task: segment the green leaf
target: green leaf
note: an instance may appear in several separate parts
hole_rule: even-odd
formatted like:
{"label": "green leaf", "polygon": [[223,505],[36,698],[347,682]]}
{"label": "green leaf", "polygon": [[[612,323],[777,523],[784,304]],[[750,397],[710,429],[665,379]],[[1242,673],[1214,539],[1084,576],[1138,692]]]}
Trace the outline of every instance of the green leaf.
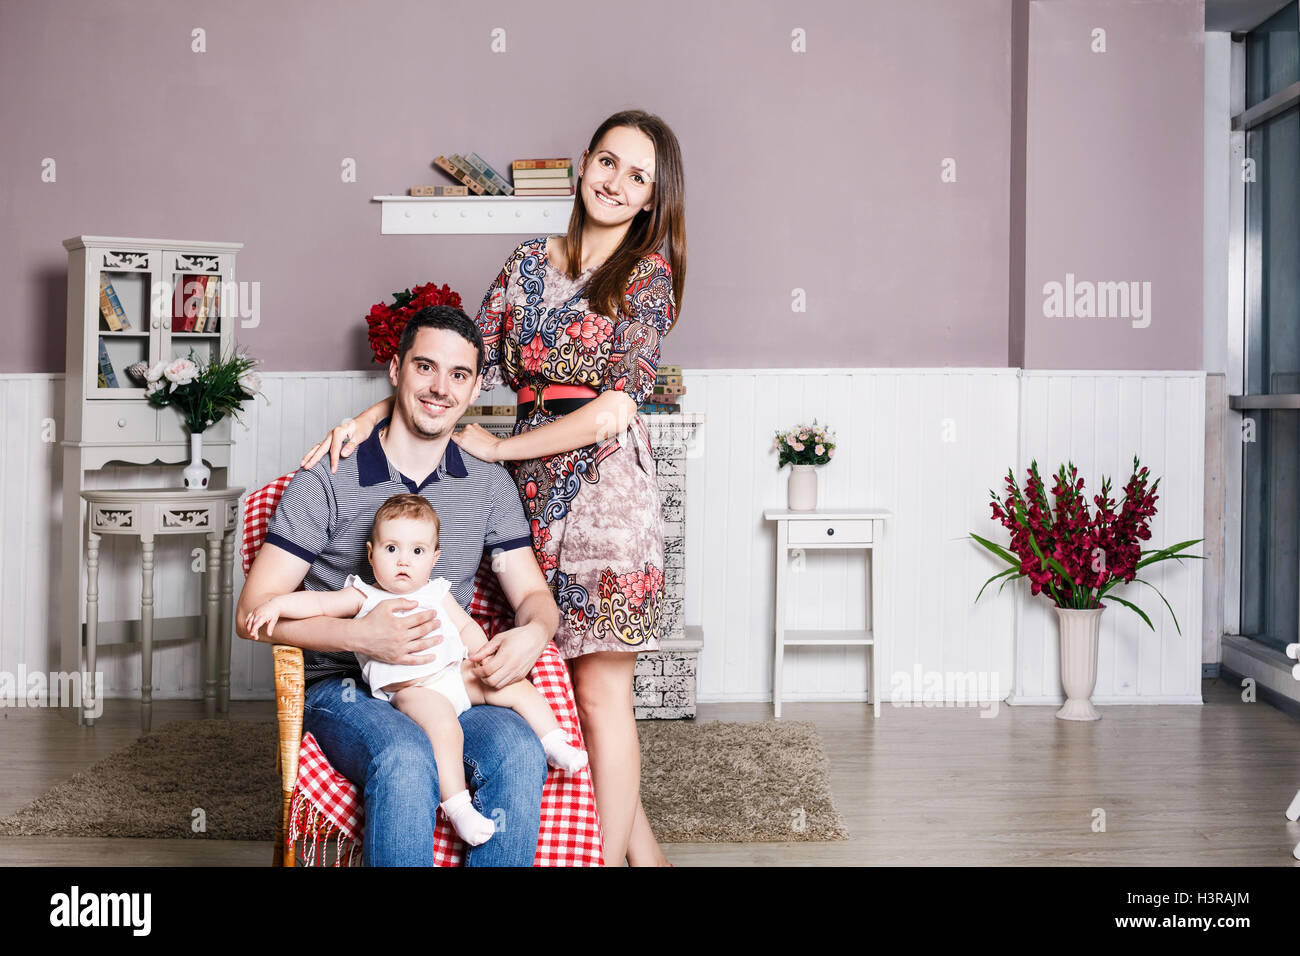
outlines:
{"label": "green leaf", "polygon": [[1181,630],[1178,624],[1176,616],[1172,608],[1161,592],[1151,583],[1136,577],[1134,580],[1153,589],[1164,603],[1174,621],[1178,633],[1181,637]]}
{"label": "green leaf", "polygon": [[999,578],[1005,578],[1017,574],[1019,568],[1009,568],[990,577],[981,588],[977,596],[976,601],[977,603],[984,590],[988,585]]}
{"label": "green leaf", "polygon": [[1147,624],[1150,629],[1154,631],[1154,627],[1148,616],[1138,607],[1132,603],[1116,596],[1110,595],[1107,600],[1115,601],[1135,611]]}
{"label": "green leaf", "polygon": [[[1175,553],[1200,542],[1205,539],[1192,539],[1152,552],[1150,556],[1140,561],[1135,565],[1135,569],[1139,569],[1148,565],[1174,557]],[[1178,558],[1205,559],[1204,556],[1188,555],[1179,555]]]}
{"label": "green leaf", "polygon": [[1020,561],[1013,553],[991,541],[973,533],[970,533],[970,537],[974,539],[992,553],[1001,558],[1009,564],[1019,569]]}

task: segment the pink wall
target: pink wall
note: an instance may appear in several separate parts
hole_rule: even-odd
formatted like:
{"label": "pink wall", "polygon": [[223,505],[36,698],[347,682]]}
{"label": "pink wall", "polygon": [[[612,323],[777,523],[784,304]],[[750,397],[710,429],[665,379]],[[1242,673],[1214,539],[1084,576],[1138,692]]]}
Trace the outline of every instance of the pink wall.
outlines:
{"label": "pink wall", "polygon": [[[1203,52],[1203,4],[1197,0],[1051,0],[1031,4],[1027,128],[1026,367],[1050,368],[1200,369],[1202,360]],[[1151,293],[1148,313],[1084,317],[1049,317],[1044,314],[1044,284],[1055,281],[1065,287],[1071,273],[1075,284],[1124,282]],[[1106,53],[1091,52],[1093,29],[1105,30]]]}
{"label": "pink wall", "polygon": [[[0,6],[0,284],[8,297],[0,372],[62,371],[66,258],[59,241],[79,233],[245,242],[239,278],[261,283],[261,325],[239,336],[273,370],[367,368],[364,312],[393,290],[430,279],[452,285],[472,312],[518,236],[382,237],[373,196],[443,179],[428,164],[436,153],[476,150],[502,168],[517,156],[579,155],[594,127],[612,111],[635,106],[664,116],[682,142],[688,185],[689,274],[681,323],[665,342],[662,360],[694,367],[1006,366],[1022,333],[1028,365],[1199,368],[1200,276],[1201,2],[1048,0],[1030,4],[1027,184],[1014,181],[1013,4],[1024,0],[930,0],[821,3],[657,1],[649,6],[576,0],[484,6],[470,2],[253,0],[50,0]],[[1156,311],[1150,328],[1110,334],[1088,349],[1077,343],[1081,320],[1044,320],[1039,285],[1070,270],[1087,279],[1149,279]],[[1083,35],[1095,20],[1109,28],[1111,53],[1094,58]],[[490,30],[505,27],[509,52],[490,52]],[[1025,244],[1012,211],[1017,191],[1025,197]],[[806,30],[808,53],[791,53],[791,29]],[[957,159],[957,182],[939,182],[944,157]],[[340,162],[355,158],[359,182],[341,182]],[[206,29],[207,53],[189,50],[194,27]],[[806,290],[808,312],[790,312],[794,288]],[[40,181],[45,157],[57,162],[57,182]],[[1017,314],[1022,284],[1030,321]]]}

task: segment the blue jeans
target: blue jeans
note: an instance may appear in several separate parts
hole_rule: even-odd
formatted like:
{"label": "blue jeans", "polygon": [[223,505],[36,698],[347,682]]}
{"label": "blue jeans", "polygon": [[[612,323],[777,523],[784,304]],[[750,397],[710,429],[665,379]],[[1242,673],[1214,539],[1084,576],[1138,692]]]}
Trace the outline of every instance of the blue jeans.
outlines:
{"label": "blue jeans", "polygon": [[[318,680],[305,690],[304,730],[313,733],[332,766],[362,790],[365,809],[362,862],[367,866],[432,866],[433,840],[439,794],[437,770],[430,740],[422,728],[387,701],[374,698],[364,681],[332,677]],[[466,848],[465,866],[531,866],[534,860],[540,824],[540,802],[548,767],[539,739],[523,718],[510,709],[480,704],[461,714],[466,778],[476,810],[496,823],[496,832],[484,845]]]}

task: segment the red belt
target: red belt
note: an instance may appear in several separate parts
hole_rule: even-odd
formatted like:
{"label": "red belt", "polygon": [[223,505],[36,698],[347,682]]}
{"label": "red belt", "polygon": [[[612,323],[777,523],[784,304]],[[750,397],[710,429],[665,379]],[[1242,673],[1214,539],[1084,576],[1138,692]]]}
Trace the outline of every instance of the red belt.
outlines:
{"label": "red belt", "polygon": [[[563,398],[596,397],[598,393],[595,389],[588,386],[565,384],[543,384],[541,388],[543,399],[550,398],[558,399]],[[525,386],[520,388],[517,394],[517,402],[522,403],[536,401],[536,391],[531,387]]]}

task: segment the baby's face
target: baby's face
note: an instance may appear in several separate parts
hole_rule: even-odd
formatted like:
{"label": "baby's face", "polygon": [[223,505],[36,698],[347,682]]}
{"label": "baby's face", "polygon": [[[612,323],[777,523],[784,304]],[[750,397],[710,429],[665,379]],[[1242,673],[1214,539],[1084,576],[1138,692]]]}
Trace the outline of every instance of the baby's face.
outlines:
{"label": "baby's face", "polygon": [[407,593],[425,585],[431,579],[431,572],[440,552],[436,547],[434,526],[432,521],[413,518],[395,518],[384,521],[375,531],[373,542],[367,542],[368,555],[379,587],[392,593]]}

